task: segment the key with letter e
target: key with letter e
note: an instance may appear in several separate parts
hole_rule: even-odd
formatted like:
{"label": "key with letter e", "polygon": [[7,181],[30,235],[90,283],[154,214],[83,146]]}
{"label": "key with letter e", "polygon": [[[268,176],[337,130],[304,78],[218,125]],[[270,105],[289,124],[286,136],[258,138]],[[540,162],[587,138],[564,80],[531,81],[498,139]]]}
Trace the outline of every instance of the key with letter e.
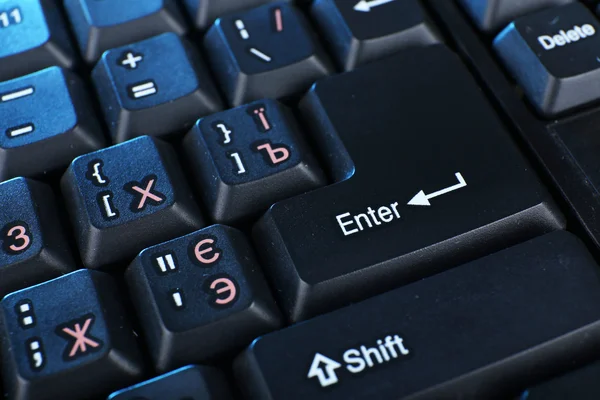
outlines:
{"label": "key with letter e", "polygon": [[[395,56],[365,66],[352,72],[319,81],[301,102],[301,111],[322,150],[322,159],[329,161],[330,174],[337,183],[275,204],[255,226],[254,237],[266,261],[265,267],[273,282],[281,304],[290,321],[298,321],[426,276],[460,263],[564,226],[563,219],[553,202],[511,140],[509,135],[460,60],[443,45],[402,51]],[[454,101],[460,92],[461,102]]]}

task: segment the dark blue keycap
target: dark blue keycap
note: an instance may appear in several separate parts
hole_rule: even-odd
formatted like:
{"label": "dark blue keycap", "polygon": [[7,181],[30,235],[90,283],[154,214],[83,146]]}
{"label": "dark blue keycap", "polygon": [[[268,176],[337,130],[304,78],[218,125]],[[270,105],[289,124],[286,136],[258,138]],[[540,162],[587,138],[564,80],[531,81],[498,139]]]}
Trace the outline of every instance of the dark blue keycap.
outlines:
{"label": "dark blue keycap", "polygon": [[217,358],[240,349],[261,334],[280,328],[281,319],[251,247],[242,232],[218,224],[197,232],[145,250],[138,256],[127,270],[125,275],[156,369],[164,371],[193,362],[213,361]]}
{"label": "dark blue keycap", "polygon": [[214,368],[194,365],[190,365],[176,370],[139,384],[133,386],[129,388],[118,391],[109,396],[108,400],[168,400],[172,399],[183,400],[228,400],[232,398],[228,385],[222,373],[218,370]]}
{"label": "dark blue keycap", "polygon": [[224,16],[216,21],[204,38],[204,45],[215,73],[230,104],[236,106],[263,98],[279,98],[304,91],[318,79],[331,72],[331,66],[308,23],[299,10],[285,1],[261,6],[247,11]]}
{"label": "dark blue keycap", "polygon": [[186,137],[183,143],[192,172],[213,220],[220,222],[233,222],[256,214],[266,209],[275,202],[315,188],[325,184],[325,178],[310,150],[306,144],[290,111],[275,100],[264,100],[209,116],[200,120]]}
{"label": "dark blue keycap", "polygon": [[67,166],[75,157],[104,147],[105,141],[93,112],[82,82],[72,73],[57,67],[51,67],[42,71],[9,81],[0,83],[0,166],[0,176],[2,180],[16,176],[32,176]]}
{"label": "dark blue keycap", "polygon": [[76,400],[101,395],[138,380],[142,374],[142,366],[134,334],[129,324],[114,281],[109,275],[94,271],[80,270],[40,285],[12,293],[1,301],[2,357],[2,374],[9,399],[17,400]]}
{"label": "dark blue keycap", "polygon": [[56,5],[53,0],[5,0],[0,3],[0,81],[15,78],[54,65],[71,68],[75,65],[74,53],[64,26],[64,22]]}
{"label": "dark blue keycap", "polygon": [[108,125],[114,140],[120,142],[141,135],[162,135],[187,129],[201,116],[218,111],[222,106],[219,96],[203,63],[191,46],[172,33],[166,33],[147,40],[107,51],[94,69],[92,75]]}
{"label": "dark blue keycap", "polygon": [[394,53],[404,48],[415,46],[424,46],[439,43],[440,39],[436,29],[431,22],[420,0],[411,0],[378,2],[338,0],[317,0],[312,3],[311,13],[322,32],[340,68],[347,71],[353,69],[357,66]]}
{"label": "dark blue keycap", "polygon": [[179,35],[185,34],[186,26],[175,0],[144,0],[134,1],[112,0],[62,0],[74,30],[82,55],[87,62],[93,63],[108,49],[139,41],[166,32],[174,32]]}
{"label": "dark blue keycap", "polygon": [[183,0],[183,4],[194,20],[196,26],[200,29],[207,29],[213,23],[215,19],[226,14],[237,12],[252,8],[271,2],[275,2],[279,0]]}
{"label": "dark blue keycap", "polygon": [[23,178],[16,178],[0,184],[0,254],[0,297],[16,290],[54,278],[62,274],[72,271],[74,265],[69,247],[56,214],[55,208],[54,195],[49,187],[41,183]]}
{"label": "dark blue keycap", "polygon": [[98,268],[114,262],[128,261],[144,248],[195,230],[203,226],[199,210],[192,197],[177,162],[175,153],[169,145],[149,137],[144,136],[125,143],[82,156],[74,160],[62,179],[61,186],[75,230],[76,237],[83,262],[87,268]]}

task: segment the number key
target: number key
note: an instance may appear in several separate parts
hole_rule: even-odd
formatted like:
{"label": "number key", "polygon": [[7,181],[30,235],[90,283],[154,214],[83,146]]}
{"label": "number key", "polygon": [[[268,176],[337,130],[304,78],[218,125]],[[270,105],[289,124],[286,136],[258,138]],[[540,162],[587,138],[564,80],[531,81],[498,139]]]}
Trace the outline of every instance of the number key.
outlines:
{"label": "number key", "polygon": [[0,239],[1,243],[0,252],[0,296],[27,286],[33,285],[69,272],[74,269],[72,256],[55,211],[54,196],[50,188],[41,183],[23,178],[16,178],[0,184]]}
{"label": "number key", "polygon": [[261,334],[280,327],[280,316],[249,244],[241,232],[229,227],[215,225],[186,236],[144,250],[127,269],[125,276],[147,340],[155,366],[161,372],[193,362],[209,361],[239,349]]}
{"label": "number key", "polygon": [[275,100],[264,100],[202,118],[194,127],[184,140],[184,147],[198,186],[202,188],[202,194],[213,219],[221,223],[228,223],[251,217],[267,208],[276,201],[325,185],[325,178],[310,150],[304,141],[290,111]]}
{"label": "number key", "polygon": [[10,79],[55,65],[71,69],[75,64],[75,55],[71,45],[58,8],[53,0],[5,0],[0,3],[0,81]]}

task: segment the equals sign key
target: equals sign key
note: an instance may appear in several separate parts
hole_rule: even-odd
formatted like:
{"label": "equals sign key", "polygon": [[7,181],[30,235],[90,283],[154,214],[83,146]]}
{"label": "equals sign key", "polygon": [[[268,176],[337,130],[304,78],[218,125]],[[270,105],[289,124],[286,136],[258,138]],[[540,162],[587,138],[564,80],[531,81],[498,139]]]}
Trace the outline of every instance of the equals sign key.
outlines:
{"label": "equals sign key", "polygon": [[153,80],[142,81],[128,86],[127,90],[130,97],[135,100],[153,95],[158,93],[158,88]]}

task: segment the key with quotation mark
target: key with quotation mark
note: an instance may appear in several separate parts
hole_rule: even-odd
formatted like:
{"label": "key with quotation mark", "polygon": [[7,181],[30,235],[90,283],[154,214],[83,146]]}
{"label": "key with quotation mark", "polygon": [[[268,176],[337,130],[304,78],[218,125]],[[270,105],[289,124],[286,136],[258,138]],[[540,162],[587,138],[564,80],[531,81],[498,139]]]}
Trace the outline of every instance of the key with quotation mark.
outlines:
{"label": "key with quotation mark", "polygon": [[[141,323],[155,367],[160,371],[166,371],[193,362],[207,362],[232,353],[261,334],[276,329],[280,326],[280,316],[249,244],[243,234],[235,229],[219,225],[214,226],[144,250],[127,269],[125,275],[136,308],[141,318]],[[213,329],[216,323],[220,328]]]}
{"label": "key with quotation mark", "polygon": [[[197,206],[190,196],[190,190],[176,162],[173,149],[167,143],[145,136],[76,159],[62,178],[61,186],[68,203],[71,220],[77,228],[78,235],[77,240],[84,264],[90,268],[97,268],[134,256],[145,247],[195,230],[203,226],[203,221]],[[161,230],[149,229],[154,226],[161,226]]]}
{"label": "key with quotation mark", "polygon": [[[9,398],[17,400],[51,400],[55,399],[76,400],[111,391],[135,382],[142,377],[143,367],[133,331],[129,324],[113,278],[106,274],[87,270],[79,270],[48,282],[10,294],[1,301],[1,318],[3,334],[7,339],[2,343],[4,388],[8,391]],[[34,318],[35,328],[23,324],[24,316]],[[77,379],[86,375],[86,380]]]}
{"label": "key with quotation mark", "polygon": [[[184,140],[184,148],[197,184],[214,220],[221,223],[228,223],[250,217],[267,208],[276,201],[314,188],[325,184],[325,178],[312,153],[304,141],[302,134],[290,111],[275,100],[263,100],[200,119]],[[225,186],[229,190],[221,190]]]}

